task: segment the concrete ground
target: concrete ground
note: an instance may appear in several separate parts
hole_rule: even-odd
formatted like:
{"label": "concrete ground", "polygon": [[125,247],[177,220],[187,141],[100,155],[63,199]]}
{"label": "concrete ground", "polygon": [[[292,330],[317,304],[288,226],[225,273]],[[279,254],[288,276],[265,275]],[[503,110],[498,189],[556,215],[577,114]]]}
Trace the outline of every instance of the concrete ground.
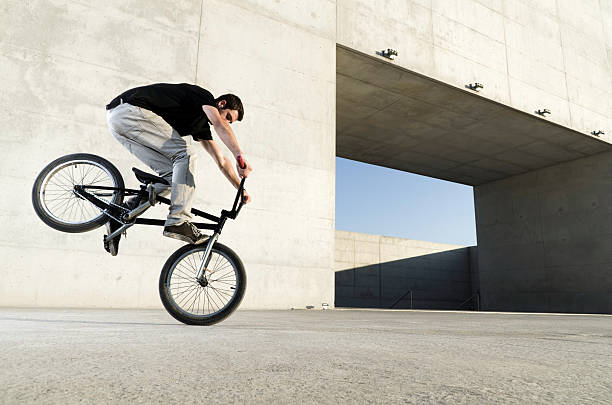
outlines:
{"label": "concrete ground", "polygon": [[162,310],[102,310],[0,309],[0,404],[33,403],[57,404],[82,403],[304,403],[310,404],[369,403],[612,403],[612,316],[599,316],[359,310],[296,311],[238,311],[223,323],[210,327],[192,327],[179,324]]}

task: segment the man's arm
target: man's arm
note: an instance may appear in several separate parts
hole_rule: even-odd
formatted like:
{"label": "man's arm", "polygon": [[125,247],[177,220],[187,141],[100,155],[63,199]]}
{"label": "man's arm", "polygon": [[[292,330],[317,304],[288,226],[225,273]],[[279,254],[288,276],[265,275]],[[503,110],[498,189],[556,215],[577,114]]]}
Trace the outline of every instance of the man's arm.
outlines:
{"label": "man's arm", "polygon": [[239,146],[233,131],[229,125],[229,123],[220,116],[216,107],[207,105],[203,105],[202,107],[209,120],[213,126],[216,132],[224,143],[236,158],[241,155],[247,167],[242,168],[237,165],[237,168],[240,175],[247,177],[249,173],[252,169],[250,165],[246,160]]}
{"label": "man's arm", "polygon": [[237,188],[239,187],[240,181],[233,169],[232,163],[226,157],[221,150],[214,140],[199,140],[200,143],[204,148],[211,156],[219,168],[234,187]]}
{"label": "man's arm", "polygon": [[[204,148],[211,156],[222,172],[225,176],[235,188],[238,188],[240,184],[240,180],[234,171],[232,162],[224,155],[219,147],[214,140],[199,140],[200,143]],[[245,202],[250,202],[251,198],[245,191]]]}

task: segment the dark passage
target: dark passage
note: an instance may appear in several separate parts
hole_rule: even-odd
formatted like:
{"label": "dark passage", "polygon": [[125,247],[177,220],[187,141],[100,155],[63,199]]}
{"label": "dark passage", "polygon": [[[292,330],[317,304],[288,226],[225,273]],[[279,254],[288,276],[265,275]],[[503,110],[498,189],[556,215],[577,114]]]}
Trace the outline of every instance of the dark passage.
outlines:
{"label": "dark passage", "polygon": [[416,309],[477,310],[479,305],[477,293],[478,280],[476,268],[476,247],[469,247],[369,265],[335,272],[335,306],[342,307]]}

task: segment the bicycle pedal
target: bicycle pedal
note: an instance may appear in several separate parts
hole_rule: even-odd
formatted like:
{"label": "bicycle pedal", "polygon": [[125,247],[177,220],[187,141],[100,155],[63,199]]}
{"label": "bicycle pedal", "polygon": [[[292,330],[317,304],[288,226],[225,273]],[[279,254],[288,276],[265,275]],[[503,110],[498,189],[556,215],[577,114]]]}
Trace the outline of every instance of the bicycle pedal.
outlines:
{"label": "bicycle pedal", "polygon": [[118,253],[119,242],[118,237],[108,241],[106,239],[107,235],[104,235],[104,240],[103,238],[104,243],[104,247],[107,252],[111,254],[111,256],[116,256]]}

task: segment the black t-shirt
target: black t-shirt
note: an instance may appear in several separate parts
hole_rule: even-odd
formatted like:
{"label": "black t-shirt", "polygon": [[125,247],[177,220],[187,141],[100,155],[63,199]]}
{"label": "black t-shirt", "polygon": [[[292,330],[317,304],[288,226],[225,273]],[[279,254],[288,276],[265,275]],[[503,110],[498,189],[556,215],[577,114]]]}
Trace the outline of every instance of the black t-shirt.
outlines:
{"label": "black t-shirt", "polygon": [[160,116],[182,136],[192,135],[194,140],[212,140],[208,119],[202,108],[202,105],[215,105],[213,95],[208,91],[198,86],[186,83],[174,84],[159,83],[131,89],[124,92],[111,101],[110,106],[118,104],[120,99],[124,102],[149,110]]}

